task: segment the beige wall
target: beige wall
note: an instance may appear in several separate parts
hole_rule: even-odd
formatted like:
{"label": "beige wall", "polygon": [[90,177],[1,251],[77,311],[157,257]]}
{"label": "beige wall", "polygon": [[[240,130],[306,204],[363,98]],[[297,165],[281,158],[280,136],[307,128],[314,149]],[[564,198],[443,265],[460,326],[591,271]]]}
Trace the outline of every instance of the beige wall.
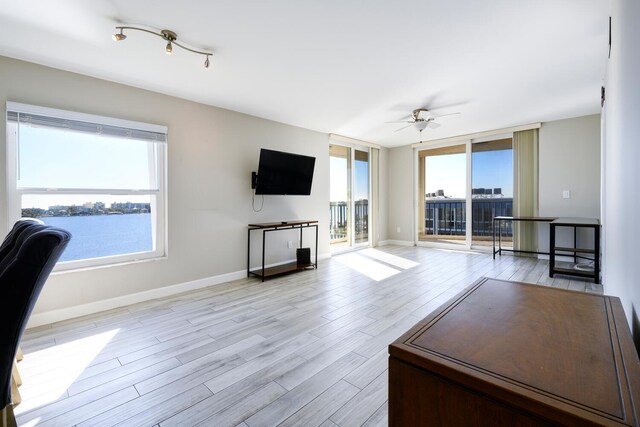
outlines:
{"label": "beige wall", "polygon": [[638,278],[640,229],[640,64],[639,46],[640,34],[640,3],[636,0],[614,0],[612,4],[612,44],[610,58],[607,63],[606,98],[603,125],[605,131],[603,157],[603,199],[604,261],[603,280],[605,292],[620,297],[627,317],[631,325],[634,336],[636,347],[640,352],[640,282]]}
{"label": "beige wall", "polygon": [[[328,254],[328,211],[329,189],[328,160],[328,135],[97,79],[7,58],[0,56],[0,110],[4,117],[7,100],[11,101],[164,125],[169,129],[168,162],[168,259],[82,271],[54,274],[46,284],[35,310],[39,313],[70,307],[224,274],[246,270],[247,223],[301,218],[320,220],[320,254]],[[258,213],[253,212],[250,172],[257,169],[259,153],[261,147],[316,156],[316,166],[311,196],[265,196],[264,209]],[[5,163],[5,120],[0,121],[0,198],[3,202],[0,212],[0,227],[4,232],[7,225]],[[267,263],[295,257],[294,249],[287,249],[286,240],[295,240],[295,235],[270,236],[271,250]],[[256,255],[254,265],[260,261]]]}
{"label": "beige wall", "polygon": [[[543,123],[539,131],[539,215],[554,217],[577,217],[600,218],[600,114],[592,115]],[[547,253],[549,246],[549,227],[545,224],[539,224],[539,249]],[[558,246],[573,246],[571,230],[558,230]],[[585,230],[578,233],[579,244],[593,244],[592,233]],[[563,190],[570,190],[570,198],[565,200],[562,196]]]}

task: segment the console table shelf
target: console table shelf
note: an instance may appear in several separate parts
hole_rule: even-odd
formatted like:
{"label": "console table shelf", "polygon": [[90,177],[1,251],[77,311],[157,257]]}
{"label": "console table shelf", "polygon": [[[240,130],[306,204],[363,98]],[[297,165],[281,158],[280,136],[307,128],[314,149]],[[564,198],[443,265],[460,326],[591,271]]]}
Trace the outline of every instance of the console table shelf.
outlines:
{"label": "console table shelf", "polygon": [[250,271],[250,274],[260,278],[267,278],[291,272],[313,268],[317,265],[315,263],[311,263],[299,264],[295,262],[279,265],[273,267],[269,267],[264,269],[264,274],[261,268],[255,269]]}
{"label": "console table shelf", "polygon": [[[317,267],[318,233],[318,220],[294,220],[292,221],[285,221],[265,223],[248,224],[248,241],[247,264],[247,277],[253,276],[261,278],[264,283],[266,278],[288,273]],[[302,248],[303,240],[303,228],[315,228],[315,249],[314,262],[302,263],[295,262],[278,265],[271,267],[265,267],[266,241],[267,232],[290,230],[299,230],[299,247]],[[250,268],[251,256],[251,232],[256,230],[262,230],[262,262],[261,267],[253,270]]]}

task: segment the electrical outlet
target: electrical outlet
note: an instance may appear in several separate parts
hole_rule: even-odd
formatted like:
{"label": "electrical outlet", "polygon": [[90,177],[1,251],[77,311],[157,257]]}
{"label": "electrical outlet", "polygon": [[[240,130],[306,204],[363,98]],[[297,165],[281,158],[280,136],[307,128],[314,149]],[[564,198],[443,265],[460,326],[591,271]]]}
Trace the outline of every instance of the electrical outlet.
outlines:
{"label": "electrical outlet", "polygon": [[563,190],[562,194],[562,198],[565,199],[569,199],[571,198],[571,194],[570,190]]}
{"label": "electrical outlet", "polygon": [[293,243],[292,241],[288,241],[287,243],[287,247],[289,248],[293,248]]}
{"label": "electrical outlet", "polygon": [[400,226],[399,227],[398,225],[396,229],[397,233],[401,233],[401,229]]}

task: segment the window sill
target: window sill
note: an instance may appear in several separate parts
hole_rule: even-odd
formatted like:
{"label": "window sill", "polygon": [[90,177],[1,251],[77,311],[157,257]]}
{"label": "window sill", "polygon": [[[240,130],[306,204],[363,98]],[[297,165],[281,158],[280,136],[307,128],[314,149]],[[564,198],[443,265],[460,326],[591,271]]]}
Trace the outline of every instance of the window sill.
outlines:
{"label": "window sill", "polygon": [[165,255],[151,256],[144,258],[140,258],[125,260],[120,260],[107,263],[73,267],[72,265],[68,266],[63,266],[63,264],[57,264],[50,276],[66,275],[65,274],[89,271],[125,266],[129,265],[163,261],[167,260],[169,256]]}

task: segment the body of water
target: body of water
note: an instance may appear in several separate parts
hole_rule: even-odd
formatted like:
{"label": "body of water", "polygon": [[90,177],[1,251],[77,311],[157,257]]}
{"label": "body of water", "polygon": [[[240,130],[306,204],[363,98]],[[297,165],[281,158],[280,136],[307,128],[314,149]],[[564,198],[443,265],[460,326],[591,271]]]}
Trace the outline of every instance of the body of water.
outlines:
{"label": "body of water", "polygon": [[39,218],[47,224],[67,230],[72,234],[72,239],[59,261],[68,261],[81,259],[94,258],[140,252],[153,251],[152,240],[151,213],[140,214],[108,215],[57,217],[47,217]]}

